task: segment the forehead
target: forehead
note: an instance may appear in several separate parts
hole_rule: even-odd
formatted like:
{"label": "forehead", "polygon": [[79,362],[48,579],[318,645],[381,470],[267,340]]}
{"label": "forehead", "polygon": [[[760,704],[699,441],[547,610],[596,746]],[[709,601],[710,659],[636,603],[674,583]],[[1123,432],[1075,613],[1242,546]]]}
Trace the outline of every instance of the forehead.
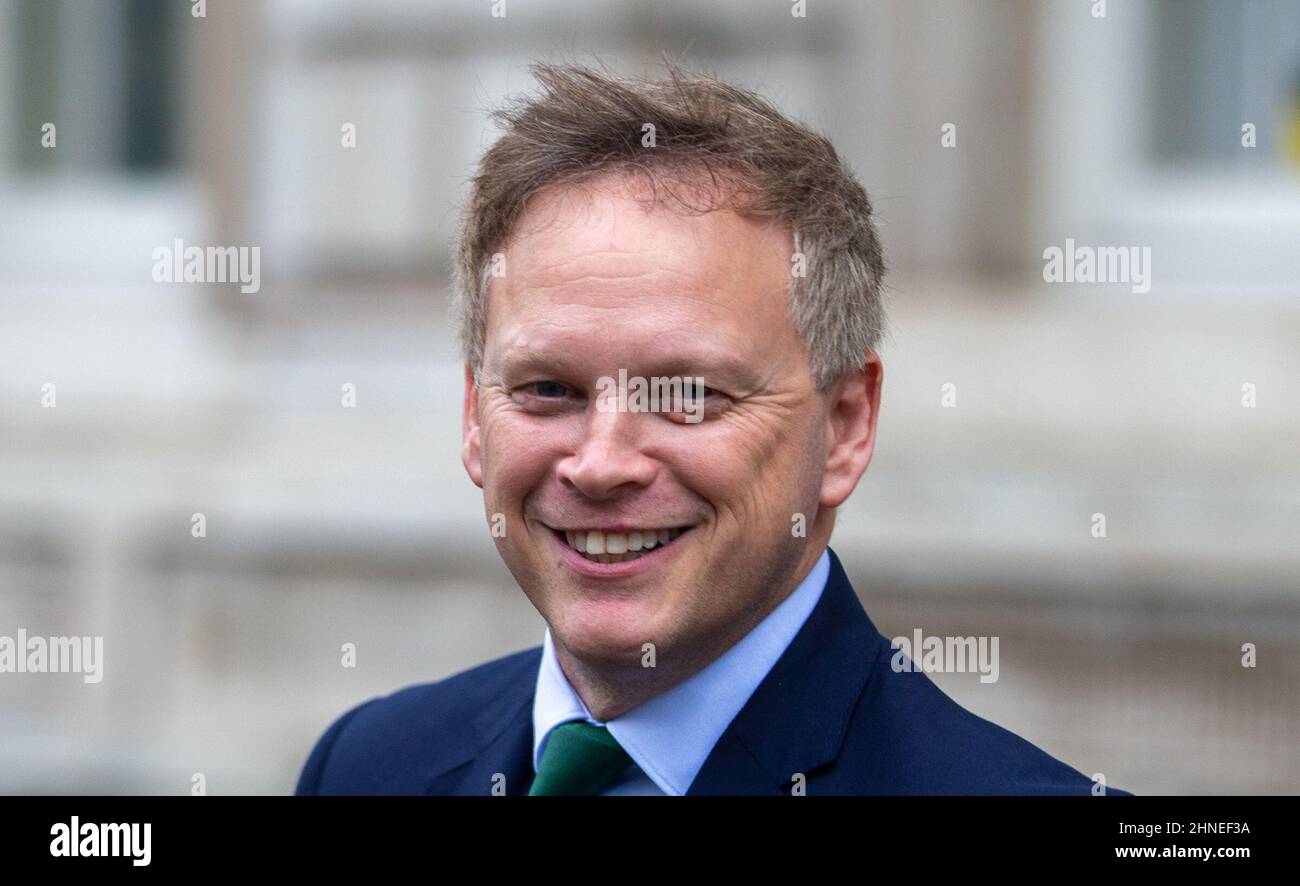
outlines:
{"label": "forehead", "polygon": [[602,359],[646,353],[694,351],[745,358],[802,345],[787,312],[792,246],[789,230],[776,221],[741,215],[727,209],[688,213],[670,199],[651,201],[649,186],[636,179],[609,176],[578,188],[556,188],[540,192],[528,205],[505,248],[505,275],[490,280],[486,346],[500,360],[503,351],[555,347]]}

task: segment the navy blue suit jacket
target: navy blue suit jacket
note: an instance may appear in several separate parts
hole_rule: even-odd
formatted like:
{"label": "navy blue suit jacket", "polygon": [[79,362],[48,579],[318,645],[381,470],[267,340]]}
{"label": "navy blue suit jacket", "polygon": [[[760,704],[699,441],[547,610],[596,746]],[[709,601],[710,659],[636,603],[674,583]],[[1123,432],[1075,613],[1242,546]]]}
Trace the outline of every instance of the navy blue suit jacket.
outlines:
{"label": "navy blue suit jacket", "polygon": [[[828,584],[805,624],[716,744],[686,795],[789,795],[796,772],[806,776],[806,795],[931,794],[1091,794],[1091,779],[1009,731],[970,712],[945,695],[923,672],[897,672],[890,666],[894,649],[869,619],[833,550]],[[360,704],[340,716],[321,737],[308,757],[295,790],[298,795],[490,795],[496,774],[503,774],[505,794],[527,794],[532,781],[532,705],[541,656],[540,646],[491,661],[442,680],[416,685]],[[1129,793],[1108,787],[1110,796]]]}

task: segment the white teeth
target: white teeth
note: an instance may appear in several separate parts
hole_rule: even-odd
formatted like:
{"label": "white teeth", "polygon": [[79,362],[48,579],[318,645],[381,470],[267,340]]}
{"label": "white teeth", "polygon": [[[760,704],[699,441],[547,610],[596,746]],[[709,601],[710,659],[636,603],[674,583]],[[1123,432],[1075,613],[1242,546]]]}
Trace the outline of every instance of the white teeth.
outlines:
{"label": "white teeth", "polygon": [[649,529],[624,533],[595,530],[564,530],[564,536],[569,545],[595,562],[615,563],[638,558],[677,537],[684,529]]}

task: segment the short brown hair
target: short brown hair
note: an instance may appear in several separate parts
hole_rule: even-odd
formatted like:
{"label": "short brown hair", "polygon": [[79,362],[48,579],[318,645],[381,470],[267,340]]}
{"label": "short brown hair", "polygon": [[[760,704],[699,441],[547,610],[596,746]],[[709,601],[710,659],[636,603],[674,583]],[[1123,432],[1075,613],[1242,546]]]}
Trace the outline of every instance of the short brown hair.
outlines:
{"label": "short brown hair", "polygon": [[[505,244],[531,196],[550,185],[579,185],[609,171],[648,175],[652,181],[712,180],[717,201],[700,209],[729,208],[752,215],[776,217],[789,227],[807,273],[791,275],[789,313],[807,347],[814,384],[823,392],[844,372],[860,368],[883,334],[882,279],[886,269],[868,195],[825,137],[788,118],[756,94],[707,76],[691,75],[670,62],[666,79],[619,79],[578,65],[533,64],[529,69],[542,86],[540,95],[519,99],[492,113],[505,132],[484,154],[465,207],[455,250],[455,294],[462,352],[477,381],[483,356],[491,257]],[[646,124],[653,124],[654,147],[642,146]]]}

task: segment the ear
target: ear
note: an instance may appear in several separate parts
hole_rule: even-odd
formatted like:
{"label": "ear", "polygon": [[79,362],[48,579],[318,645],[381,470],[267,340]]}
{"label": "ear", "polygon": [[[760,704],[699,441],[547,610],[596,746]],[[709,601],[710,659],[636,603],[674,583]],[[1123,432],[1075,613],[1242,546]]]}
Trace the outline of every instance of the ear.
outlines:
{"label": "ear", "polygon": [[846,374],[835,382],[827,394],[828,449],[819,502],[822,507],[831,508],[838,507],[851,495],[870,461],[873,451],[883,378],[883,365],[875,351],[869,353],[862,368]]}
{"label": "ear", "polygon": [[472,367],[466,363],[465,368],[465,389],[462,420],[463,427],[462,460],[470,478],[479,488],[483,487],[480,441],[480,429],[478,417],[478,392],[474,382]]}

